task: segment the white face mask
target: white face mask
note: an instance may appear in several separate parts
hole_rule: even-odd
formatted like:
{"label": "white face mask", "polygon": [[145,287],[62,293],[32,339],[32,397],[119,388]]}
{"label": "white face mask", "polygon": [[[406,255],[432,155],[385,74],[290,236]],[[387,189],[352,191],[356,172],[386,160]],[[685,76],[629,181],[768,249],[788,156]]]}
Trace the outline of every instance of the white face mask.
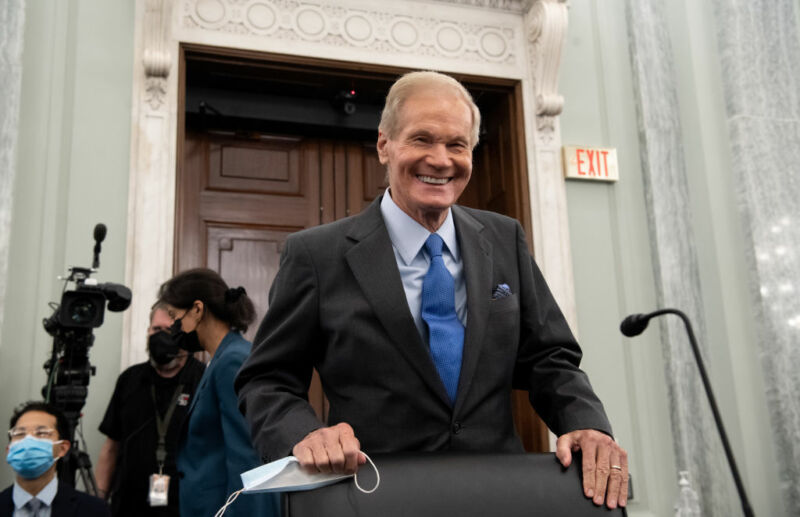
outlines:
{"label": "white face mask", "polygon": [[230,495],[226,503],[214,516],[221,517],[228,506],[234,502],[241,493],[249,493],[283,492],[311,490],[335,483],[346,478],[353,477],[357,489],[366,494],[374,492],[380,484],[380,476],[377,468],[368,455],[364,454],[376,473],[376,484],[371,490],[365,490],[359,485],[357,474],[326,474],[322,473],[310,474],[302,470],[296,457],[289,456],[247,471],[241,474],[243,485],[242,489]]}
{"label": "white face mask", "polygon": [[365,490],[358,485],[357,475],[351,474],[330,474],[320,473],[310,474],[302,470],[296,457],[289,456],[261,466],[241,474],[245,493],[270,492],[284,492],[310,490],[335,483],[343,479],[353,477],[357,488],[364,493],[372,493],[377,489],[380,482],[378,471],[371,459],[367,456],[370,463],[375,470],[377,478],[375,487],[369,490]]}

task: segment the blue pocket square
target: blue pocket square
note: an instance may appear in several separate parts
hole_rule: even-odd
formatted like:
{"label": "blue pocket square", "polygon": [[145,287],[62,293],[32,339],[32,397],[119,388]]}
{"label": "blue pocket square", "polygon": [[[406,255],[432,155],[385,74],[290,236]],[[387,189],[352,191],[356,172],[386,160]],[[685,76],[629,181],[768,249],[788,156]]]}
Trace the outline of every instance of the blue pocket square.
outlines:
{"label": "blue pocket square", "polygon": [[495,300],[507,297],[512,294],[509,286],[505,283],[501,283],[496,286],[493,290],[492,299]]}

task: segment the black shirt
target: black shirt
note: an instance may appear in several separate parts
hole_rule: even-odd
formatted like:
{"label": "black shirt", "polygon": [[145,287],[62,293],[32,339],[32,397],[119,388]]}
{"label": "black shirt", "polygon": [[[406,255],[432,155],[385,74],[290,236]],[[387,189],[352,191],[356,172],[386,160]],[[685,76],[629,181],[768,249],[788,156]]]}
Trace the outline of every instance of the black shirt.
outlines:
{"label": "black shirt", "polygon": [[[105,435],[120,444],[111,487],[111,507],[113,517],[137,516],[179,516],[178,503],[179,498],[176,462],[177,447],[180,429],[192,396],[205,370],[205,366],[190,356],[182,370],[173,378],[161,378],[149,363],[142,363],[129,367],[118,378],[114,392],[99,429]],[[167,507],[151,507],[147,500],[150,476],[158,471],[156,452],[158,438],[151,386],[154,386],[159,414],[163,419],[176,389],[182,383],[181,394],[169,424],[166,439],[167,454],[163,473],[171,476]]]}

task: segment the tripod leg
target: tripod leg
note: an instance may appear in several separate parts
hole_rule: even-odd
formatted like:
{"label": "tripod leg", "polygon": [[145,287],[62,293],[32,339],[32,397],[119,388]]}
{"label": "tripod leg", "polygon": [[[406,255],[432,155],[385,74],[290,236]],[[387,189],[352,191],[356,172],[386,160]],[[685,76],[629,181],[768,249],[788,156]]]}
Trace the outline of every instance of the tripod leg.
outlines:
{"label": "tripod leg", "polygon": [[95,478],[93,472],[90,457],[85,451],[78,451],[78,470],[80,474],[82,482],[87,492],[98,497],[98,492]]}

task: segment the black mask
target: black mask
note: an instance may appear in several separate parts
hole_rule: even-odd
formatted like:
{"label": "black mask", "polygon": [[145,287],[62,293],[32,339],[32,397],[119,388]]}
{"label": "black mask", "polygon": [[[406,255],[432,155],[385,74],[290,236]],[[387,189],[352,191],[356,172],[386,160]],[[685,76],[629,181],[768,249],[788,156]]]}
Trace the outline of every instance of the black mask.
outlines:
{"label": "black mask", "polygon": [[170,336],[174,345],[191,353],[204,351],[199,342],[196,330],[189,332],[188,333],[182,330],[181,320],[184,318],[180,318],[175,320],[173,324],[170,328]]}
{"label": "black mask", "polygon": [[148,340],[148,348],[150,356],[156,364],[163,365],[167,364],[171,361],[178,355],[179,349],[174,342],[171,335],[164,331],[160,331],[151,335]]}

